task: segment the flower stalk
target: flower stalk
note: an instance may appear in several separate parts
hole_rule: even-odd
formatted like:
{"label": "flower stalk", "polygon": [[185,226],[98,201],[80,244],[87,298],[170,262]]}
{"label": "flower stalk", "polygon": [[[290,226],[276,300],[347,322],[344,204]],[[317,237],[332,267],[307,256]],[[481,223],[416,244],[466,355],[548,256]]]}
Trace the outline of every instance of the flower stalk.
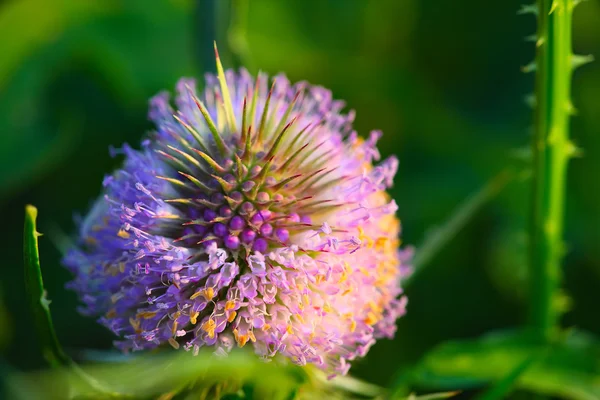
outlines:
{"label": "flower stalk", "polygon": [[564,253],[563,234],[564,209],[567,165],[570,158],[578,151],[569,138],[569,117],[574,112],[570,97],[570,81],[577,57],[572,54],[571,45],[571,33],[572,15],[576,2],[572,0],[538,0],[535,10],[538,18],[538,27],[535,68],[536,72],[536,89],[535,132],[532,144],[533,162],[533,183],[532,214],[530,238],[531,242],[531,318],[530,322],[537,339],[548,343],[555,331],[560,312],[557,301],[561,275],[561,261]]}

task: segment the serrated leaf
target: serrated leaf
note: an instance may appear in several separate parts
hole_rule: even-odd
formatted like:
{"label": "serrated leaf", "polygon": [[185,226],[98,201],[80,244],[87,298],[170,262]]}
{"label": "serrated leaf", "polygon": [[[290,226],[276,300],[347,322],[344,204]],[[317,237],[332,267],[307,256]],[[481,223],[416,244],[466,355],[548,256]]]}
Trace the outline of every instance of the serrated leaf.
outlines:
{"label": "serrated leaf", "polygon": [[475,388],[512,379],[511,373],[523,366],[524,361],[532,357],[537,358],[515,377],[511,383],[516,388],[552,396],[577,400],[600,399],[600,345],[596,339],[581,333],[572,334],[561,342],[550,346],[537,345],[525,334],[518,332],[513,333],[493,334],[477,340],[447,342],[435,348],[412,370],[397,379],[393,390],[402,390],[411,385],[424,386],[440,390]]}

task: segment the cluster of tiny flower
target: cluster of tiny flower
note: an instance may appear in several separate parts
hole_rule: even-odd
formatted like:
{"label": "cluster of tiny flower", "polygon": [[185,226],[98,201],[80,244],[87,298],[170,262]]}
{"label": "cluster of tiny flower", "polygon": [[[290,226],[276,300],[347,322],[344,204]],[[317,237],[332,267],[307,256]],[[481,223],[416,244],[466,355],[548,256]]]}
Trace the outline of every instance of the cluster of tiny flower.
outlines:
{"label": "cluster of tiny flower", "polygon": [[170,106],[168,93],[159,94],[151,100],[149,117],[157,126],[137,151],[126,145],[114,152],[124,156],[124,166],[103,180],[104,193],[80,225],[78,245],[67,254],[64,263],[76,276],[69,286],[80,294],[83,314],[100,316],[100,321],[121,338],[116,344],[123,351],[149,349],[168,343],[197,353],[201,347],[212,346],[217,354],[225,355],[234,347],[251,343],[256,353],[267,360],[280,353],[301,365],[312,363],[333,374],[346,374],[353,359],[365,355],[377,338],[393,336],[397,318],[405,312],[406,300],[399,281],[409,273],[410,250],[399,250],[399,221],[395,218],[396,204],[384,191],[392,184],[398,161],[391,157],[376,166],[378,131],[362,141],[352,129],[353,113],[341,114],[343,102],[333,100],[330,91],[304,83],[292,84],[282,75],[275,76],[269,89],[269,78],[261,73],[255,80],[246,70],[224,72],[217,58],[218,75],[207,75],[205,91],[197,94],[194,80],[184,78],[177,84],[176,111]]}

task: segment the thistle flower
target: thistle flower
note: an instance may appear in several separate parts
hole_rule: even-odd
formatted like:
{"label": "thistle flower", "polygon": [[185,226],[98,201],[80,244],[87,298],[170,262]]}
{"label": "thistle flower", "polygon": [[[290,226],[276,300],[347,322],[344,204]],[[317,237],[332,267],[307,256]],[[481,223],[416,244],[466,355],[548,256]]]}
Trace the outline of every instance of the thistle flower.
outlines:
{"label": "thistle flower", "polygon": [[353,112],[342,114],[343,102],[333,100],[329,90],[302,82],[293,85],[282,75],[275,76],[269,89],[269,77],[261,73],[254,80],[245,69],[223,71],[217,55],[218,76],[206,75],[206,90],[197,94],[194,79],[181,79],[177,85],[176,110],[171,107],[167,92],[151,98],[149,116],[156,126],[137,151],[126,145],[116,152],[124,155],[124,166],[103,180],[104,193],[80,225],[78,245],[63,260],[76,277],[69,285],[82,299],[81,313],[100,317],[99,321],[121,338],[115,345],[123,351],[148,349],[167,344],[197,353],[201,347],[210,346],[220,355],[225,355],[235,346],[252,345],[256,353],[267,360],[280,353],[298,364],[312,363],[332,374],[346,374],[354,357],[364,356],[377,338],[394,336],[396,319],[405,312],[406,301],[399,282],[408,271],[409,250],[399,250],[399,222],[395,217],[396,203],[386,194],[397,168],[397,159],[389,158],[374,167],[373,162],[380,158],[375,144],[381,134],[373,131],[365,141],[352,130]]}

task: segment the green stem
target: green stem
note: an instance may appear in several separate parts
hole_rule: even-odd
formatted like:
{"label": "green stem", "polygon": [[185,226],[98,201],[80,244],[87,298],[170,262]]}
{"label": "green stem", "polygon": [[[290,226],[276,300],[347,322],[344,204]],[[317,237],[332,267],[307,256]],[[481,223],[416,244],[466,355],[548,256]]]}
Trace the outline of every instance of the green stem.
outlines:
{"label": "green stem", "polygon": [[233,64],[236,68],[243,66],[251,70],[250,50],[247,40],[247,28],[249,8],[249,0],[232,0],[230,23],[228,33],[228,45],[232,52]]}
{"label": "green stem", "polygon": [[571,31],[572,12],[575,4],[573,0],[537,0],[538,34],[536,61],[536,96],[535,131],[532,147],[534,165],[531,232],[531,324],[537,339],[546,342],[550,340],[558,323],[559,311],[555,304],[561,276],[560,264],[564,251],[562,236],[567,162],[576,149],[569,140],[569,117],[572,112],[570,97],[570,84],[572,72]]}
{"label": "green stem", "polygon": [[204,71],[216,72],[215,63],[214,43],[216,42],[219,49],[219,55],[223,64],[229,67],[238,68],[242,66],[249,68],[249,49],[246,38],[246,33],[249,5],[249,0],[197,0],[195,13],[197,31],[195,32],[197,43],[197,58]]}

